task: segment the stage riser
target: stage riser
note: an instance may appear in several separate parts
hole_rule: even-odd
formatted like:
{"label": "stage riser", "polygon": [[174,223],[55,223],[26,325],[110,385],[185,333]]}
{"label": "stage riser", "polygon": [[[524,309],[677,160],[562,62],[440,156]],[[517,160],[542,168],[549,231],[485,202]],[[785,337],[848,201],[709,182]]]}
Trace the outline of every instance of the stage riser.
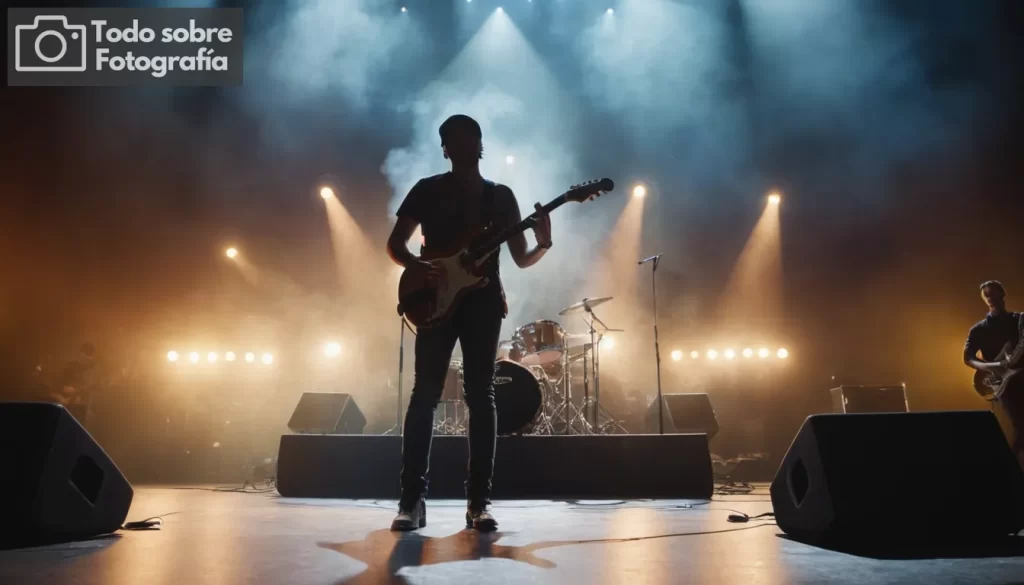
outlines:
{"label": "stage riser", "polygon": [[[498,499],[626,499],[659,498],[709,499],[713,491],[712,470],[706,436],[701,434],[671,435],[544,436],[498,437],[493,498]],[[309,497],[395,499],[399,498],[399,473],[401,465],[401,437],[353,435],[284,435],[281,440],[278,465],[277,490],[285,497]],[[430,498],[465,498],[464,485],[468,453],[467,438],[459,436],[437,436],[432,443]]]}

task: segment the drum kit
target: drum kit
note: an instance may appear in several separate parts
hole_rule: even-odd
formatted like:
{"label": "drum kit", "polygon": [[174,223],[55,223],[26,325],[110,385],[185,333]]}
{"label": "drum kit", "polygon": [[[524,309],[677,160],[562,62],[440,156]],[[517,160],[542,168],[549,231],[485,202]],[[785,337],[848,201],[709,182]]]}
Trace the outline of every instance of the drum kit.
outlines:
{"label": "drum kit", "polygon": [[[609,328],[594,314],[593,308],[609,301],[612,297],[583,299],[559,312],[559,316],[581,315],[588,327],[586,333],[571,335],[558,321],[540,320],[518,327],[510,340],[500,342],[496,358],[494,382],[498,435],[602,434],[626,433],[625,429],[600,405],[600,356],[601,340],[607,333],[623,331]],[[451,361],[434,428],[436,434],[465,434],[468,427],[468,411],[462,400],[462,362]]]}

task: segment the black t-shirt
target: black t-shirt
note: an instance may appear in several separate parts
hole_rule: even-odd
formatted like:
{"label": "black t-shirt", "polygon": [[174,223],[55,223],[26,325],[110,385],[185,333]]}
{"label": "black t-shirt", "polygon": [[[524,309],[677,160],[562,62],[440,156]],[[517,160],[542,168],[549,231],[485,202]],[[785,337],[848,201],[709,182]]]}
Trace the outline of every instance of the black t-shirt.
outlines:
{"label": "black t-shirt", "polygon": [[996,316],[989,315],[971,328],[965,346],[965,358],[975,359],[979,350],[985,361],[994,361],[1006,344],[1011,343],[1015,346],[1019,341],[1019,325],[1020,313],[1008,312]]}
{"label": "black t-shirt", "polygon": [[[426,255],[435,250],[443,251],[465,243],[466,237],[483,229],[495,231],[503,229],[519,219],[518,205],[509,189],[486,180],[484,188],[479,194],[465,192],[449,172],[420,180],[410,191],[397,212],[398,217],[406,217],[420,224],[424,240],[422,253]],[[497,262],[498,254],[494,254],[487,263],[488,271],[497,274],[498,269]]]}

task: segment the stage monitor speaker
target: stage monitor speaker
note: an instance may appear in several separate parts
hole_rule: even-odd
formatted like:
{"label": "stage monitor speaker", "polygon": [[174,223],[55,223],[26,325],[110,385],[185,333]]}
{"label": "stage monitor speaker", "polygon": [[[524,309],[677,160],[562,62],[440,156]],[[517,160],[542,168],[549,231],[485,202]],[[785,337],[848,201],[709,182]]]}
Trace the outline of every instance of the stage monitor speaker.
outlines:
{"label": "stage monitor speaker", "polygon": [[[711,440],[718,432],[719,428],[715,414],[709,398],[706,393],[663,394],[664,429],[665,433],[702,433],[707,435],[707,439]],[[655,434],[659,432],[658,410],[658,404],[656,400],[651,403],[645,419],[647,432]]]}
{"label": "stage monitor speaker", "polygon": [[5,470],[0,485],[0,543],[4,548],[70,541],[114,532],[120,528],[126,517],[133,498],[133,489],[120,471],[83,427],[61,405],[32,402],[0,402],[0,465]]}
{"label": "stage monitor speaker", "polygon": [[834,413],[866,413],[905,412],[909,411],[904,385],[888,385],[854,386],[844,385],[830,390],[831,393]]}
{"label": "stage monitor speaker", "polygon": [[343,393],[324,393],[304,392],[289,421],[288,426],[293,432],[301,434],[362,434],[367,421],[349,394]]}
{"label": "stage monitor speaker", "polygon": [[1014,535],[1024,527],[1024,474],[1016,461],[993,413],[986,411],[815,415],[806,419],[790,447],[769,489],[777,522],[782,531],[798,539],[866,545],[900,541],[906,544],[924,541],[963,542]]}

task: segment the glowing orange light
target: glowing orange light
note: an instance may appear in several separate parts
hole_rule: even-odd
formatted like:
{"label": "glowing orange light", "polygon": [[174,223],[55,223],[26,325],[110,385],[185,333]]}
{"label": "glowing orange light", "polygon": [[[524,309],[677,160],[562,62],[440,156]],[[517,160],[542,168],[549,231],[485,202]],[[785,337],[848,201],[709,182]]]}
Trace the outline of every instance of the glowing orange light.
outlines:
{"label": "glowing orange light", "polygon": [[225,252],[226,256],[231,259],[233,259],[237,257],[239,253],[237,249],[233,247],[229,247]]}
{"label": "glowing orange light", "polygon": [[327,186],[325,186],[320,189],[320,197],[326,200],[333,198],[335,194],[332,188]]}

